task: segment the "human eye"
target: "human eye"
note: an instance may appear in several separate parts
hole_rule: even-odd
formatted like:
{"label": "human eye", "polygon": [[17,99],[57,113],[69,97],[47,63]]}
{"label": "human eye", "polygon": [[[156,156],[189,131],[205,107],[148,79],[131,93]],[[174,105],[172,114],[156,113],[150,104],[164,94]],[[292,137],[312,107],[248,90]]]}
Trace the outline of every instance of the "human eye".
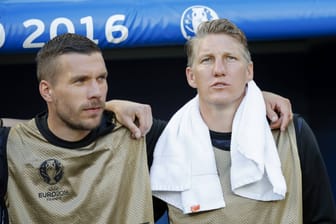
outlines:
{"label": "human eye", "polygon": [[97,79],[98,81],[103,82],[107,80],[107,74],[102,74],[104,75],[100,75]]}
{"label": "human eye", "polygon": [[227,58],[226,56],[227,61],[232,62],[237,60],[237,57],[231,55],[227,55]]}
{"label": "human eye", "polygon": [[200,60],[202,64],[206,63],[210,63],[212,60],[212,58],[208,56],[201,58],[201,60]]}
{"label": "human eye", "polygon": [[73,79],[75,80],[73,81],[75,85],[82,85],[86,80],[86,78],[84,77],[78,77],[77,79]]}

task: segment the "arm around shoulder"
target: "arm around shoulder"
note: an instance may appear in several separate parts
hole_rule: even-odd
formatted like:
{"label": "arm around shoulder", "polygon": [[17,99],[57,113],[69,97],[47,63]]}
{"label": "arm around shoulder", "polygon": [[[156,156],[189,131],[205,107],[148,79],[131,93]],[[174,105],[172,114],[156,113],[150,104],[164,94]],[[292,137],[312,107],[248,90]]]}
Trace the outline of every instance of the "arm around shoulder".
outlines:
{"label": "arm around shoulder", "polygon": [[271,123],[270,128],[275,129],[279,128],[283,131],[286,129],[289,123],[292,119],[293,118],[292,107],[289,99],[286,98],[271,92],[263,91],[262,92],[266,106],[266,110],[268,119],[272,122]]}
{"label": "arm around shoulder", "polygon": [[113,111],[116,115],[117,120],[122,124],[128,128],[132,133],[132,137],[137,139],[143,137],[148,132],[152,125],[152,115],[151,106],[147,104],[143,104],[131,101],[123,100],[111,100],[106,102],[106,110]]}

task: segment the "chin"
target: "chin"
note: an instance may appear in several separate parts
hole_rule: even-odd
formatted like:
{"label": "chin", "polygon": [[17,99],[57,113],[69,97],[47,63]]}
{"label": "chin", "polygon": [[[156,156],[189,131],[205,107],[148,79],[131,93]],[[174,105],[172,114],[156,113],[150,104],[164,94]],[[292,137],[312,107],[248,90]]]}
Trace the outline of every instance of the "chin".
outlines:
{"label": "chin", "polygon": [[216,104],[220,104],[227,103],[229,100],[228,95],[222,94],[221,95],[217,95],[211,98],[211,101]]}
{"label": "chin", "polygon": [[99,126],[101,122],[102,116],[98,117],[100,118],[96,118],[91,121],[93,122],[90,122],[94,129],[95,128]]}
{"label": "chin", "polygon": [[101,121],[101,116],[93,118],[91,118],[88,119],[88,121],[82,123],[82,126],[87,130],[91,130],[96,128],[100,125]]}

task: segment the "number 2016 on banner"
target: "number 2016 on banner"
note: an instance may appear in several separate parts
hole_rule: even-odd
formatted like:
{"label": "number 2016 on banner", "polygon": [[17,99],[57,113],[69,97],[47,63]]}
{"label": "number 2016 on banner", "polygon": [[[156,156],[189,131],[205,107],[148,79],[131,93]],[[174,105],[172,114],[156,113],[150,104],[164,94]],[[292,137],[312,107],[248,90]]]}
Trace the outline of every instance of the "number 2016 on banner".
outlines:
{"label": "number 2016 on banner", "polygon": [[[106,40],[110,43],[117,44],[122,42],[127,39],[128,35],[128,29],[126,26],[115,24],[116,22],[125,20],[125,15],[113,15],[106,20],[105,27],[105,36]],[[36,39],[43,35],[45,31],[45,25],[43,21],[39,19],[30,19],[23,22],[24,28],[35,27],[35,28],[27,37],[23,42],[22,47],[25,48],[39,48],[43,46],[45,42],[36,42]],[[51,22],[49,34],[50,34],[50,39],[58,35],[57,31],[60,26],[66,27],[67,31],[71,33],[75,33],[75,27],[71,20],[64,17],[60,17],[56,18]],[[86,36],[98,44],[98,40],[94,38],[94,29],[93,20],[91,16],[87,16],[80,19],[81,24],[85,25],[86,32]],[[4,27],[0,22],[0,48],[4,45],[6,36]],[[117,33],[119,35],[113,35]]]}

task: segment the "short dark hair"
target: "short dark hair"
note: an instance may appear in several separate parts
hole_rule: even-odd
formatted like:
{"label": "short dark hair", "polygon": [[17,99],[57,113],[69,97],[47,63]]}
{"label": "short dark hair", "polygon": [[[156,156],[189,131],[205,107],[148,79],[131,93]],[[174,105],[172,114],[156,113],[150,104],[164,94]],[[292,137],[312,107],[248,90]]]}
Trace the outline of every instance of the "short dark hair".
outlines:
{"label": "short dark hair", "polygon": [[58,66],[56,58],[61,55],[69,53],[73,53],[90,54],[94,52],[102,52],[98,45],[87,37],[72,33],[65,33],[55,37],[49,41],[41,48],[37,54],[36,58],[37,68],[37,78],[39,82],[42,80],[47,80],[52,81],[57,71]]}

